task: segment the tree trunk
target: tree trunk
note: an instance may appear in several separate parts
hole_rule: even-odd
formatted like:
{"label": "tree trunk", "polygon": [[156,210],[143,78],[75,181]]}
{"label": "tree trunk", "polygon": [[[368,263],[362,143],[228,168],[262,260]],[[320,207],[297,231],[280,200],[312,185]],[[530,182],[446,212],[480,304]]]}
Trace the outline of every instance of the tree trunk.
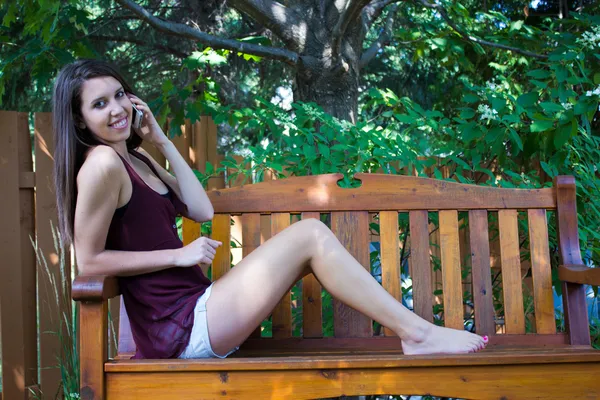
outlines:
{"label": "tree trunk", "polygon": [[314,102],[318,104],[328,113],[338,118],[350,121],[356,124],[358,105],[358,84],[359,80],[358,65],[356,65],[348,71],[333,71],[324,67],[320,69],[307,69],[299,68],[295,80],[294,101],[310,102]]}
{"label": "tree trunk", "polygon": [[356,123],[358,108],[358,92],[360,73],[360,59],[364,34],[362,24],[357,24],[348,28],[341,42],[339,58],[333,55],[333,43],[334,39],[330,27],[328,29],[323,19],[315,16],[307,21],[307,32],[305,36],[305,44],[299,53],[301,61],[297,65],[293,92],[295,101],[314,102],[321,106],[327,113],[338,118]]}

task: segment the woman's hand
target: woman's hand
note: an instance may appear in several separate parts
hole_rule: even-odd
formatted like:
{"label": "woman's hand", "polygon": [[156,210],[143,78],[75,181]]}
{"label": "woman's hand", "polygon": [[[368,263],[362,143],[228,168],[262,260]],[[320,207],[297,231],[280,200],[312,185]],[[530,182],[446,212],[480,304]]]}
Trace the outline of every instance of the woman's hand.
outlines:
{"label": "woman's hand", "polygon": [[206,237],[200,237],[189,244],[178,250],[176,265],[179,267],[187,267],[199,264],[211,264],[216,253],[217,248],[223,243]]}
{"label": "woman's hand", "polygon": [[131,93],[127,93],[127,95],[130,100],[136,107],[136,108],[142,112],[144,116],[142,120],[141,128],[135,130],[142,138],[144,141],[148,141],[155,146],[159,146],[167,144],[169,140],[158,123],[152,112],[147,104],[139,98]]}

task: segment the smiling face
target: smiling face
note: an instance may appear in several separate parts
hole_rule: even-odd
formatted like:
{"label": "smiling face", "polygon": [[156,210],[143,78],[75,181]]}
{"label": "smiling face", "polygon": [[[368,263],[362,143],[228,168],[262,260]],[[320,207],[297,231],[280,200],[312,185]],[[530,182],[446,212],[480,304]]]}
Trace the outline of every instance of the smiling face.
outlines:
{"label": "smiling face", "polygon": [[129,138],[131,131],[132,104],[119,81],[111,76],[93,78],[86,80],[81,87],[81,113],[83,120],[80,129],[84,126],[101,141],[107,144],[115,144],[124,141]]}

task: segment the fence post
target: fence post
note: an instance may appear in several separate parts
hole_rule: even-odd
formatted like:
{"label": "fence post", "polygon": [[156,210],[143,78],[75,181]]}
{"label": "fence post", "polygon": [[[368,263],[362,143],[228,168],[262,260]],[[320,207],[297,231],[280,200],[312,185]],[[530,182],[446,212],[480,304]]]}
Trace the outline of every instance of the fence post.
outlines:
{"label": "fence post", "polygon": [[[48,266],[38,264],[38,297],[40,314],[39,321],[40,343],[40,387],[44,396],[55,396],[61,389],[61,372],[58,364],[58,357],[63,357],[62,347],[70,348],[70,339],[63,321],[63,312],[71,317],[71,268],[69,251],[65,252],[64,265],[60,265],[61,261],[59,256],[56,252],[51,224],[57,228],[57,215],[53,174],[54,139],[52,133],[52,113],[35,113],[35,120],[36,196],[36,212],[37,244],[38,250],[45,259]],[[50,276],[55,281],[56,291],[52,286]],[[61,274],[67,282],[63,287]],[[59,331],[63,341],[62,346],[59,335]]]}
{"label": "fence post", "polygon": [[35,254],[28,235],[33,234],[33,193],[34,181],[32,169],[30,141],[27,114],[23,113],[0,111],[0,126],[4,127],[0,139],[0,188],[3,195],[0,199],[0,219],[3,223],[0,233],[0,302],[3,399],[29,399],[29,388],[35,389],[37,381],[36,307]]}
{"label": "fence post", "polygon": [[[213,165],[215,169],[219,167],[225,156],[218,154],[218,144],[217,127],[216,125],[210,116],[203,116],[207,121],[207,128],[206,132],[207,142],[207,160]],[[225,188],[224,174],[220,173],[217,177],[210,178],[208,184],[208,190],[221,189]]]}

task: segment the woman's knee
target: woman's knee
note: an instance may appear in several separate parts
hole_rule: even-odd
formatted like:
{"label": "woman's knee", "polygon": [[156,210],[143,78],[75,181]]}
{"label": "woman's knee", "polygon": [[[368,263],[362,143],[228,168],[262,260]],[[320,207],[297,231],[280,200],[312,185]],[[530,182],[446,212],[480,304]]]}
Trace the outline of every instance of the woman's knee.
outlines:
{"label": "woman's knee", "polygon": [[315,218],[309,218],[298,222],[292,225],[297,231],[296,233],[301,237],[315,242],[322,242],[326,238],[332,236],[333,234],[326,224]]}

